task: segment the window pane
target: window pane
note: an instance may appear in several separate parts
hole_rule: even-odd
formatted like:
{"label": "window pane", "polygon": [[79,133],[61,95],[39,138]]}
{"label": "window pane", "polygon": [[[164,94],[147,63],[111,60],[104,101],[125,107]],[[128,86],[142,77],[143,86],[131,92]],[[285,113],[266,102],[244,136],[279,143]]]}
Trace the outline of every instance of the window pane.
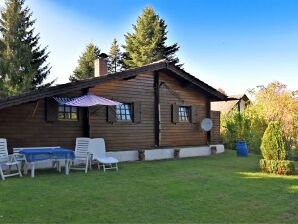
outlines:
{"label": "window pane", "polygon": [[64,113],[58,113],[58,119],[64,119]]}
{"label": "window pane", "polygon": [[71,113],[71,119],[73,120],[77,120],[78,119],[77,114],[78,113],[75,112]]}
{"label": "window pane", "polygon": [[181,106],[183,107],[179,107],[179,121],[181,121],[185,122],[189,121],[189,109],[190,111],[189,107],[187,107]]}
{"label": "window pane", "polygon": [[126,120],[130,121],[131,119],[131,104],[125,103],[122,104],[118,106],[116,106],[116,110],[117,120]]}
{"label": "window pane", "polygon": [[71,112],[71,110],[70,106],[65,106],[65,112]]}
{"label": "window pane", "polygon": [[58,119],[61,120],[78,120],[78,108],[76,107],[69,106],[63,105],[59,105],[58,110]]}
{"label": "window pane", "polygon": [[71,119],[71,113],[65,113],[65,119]]}
{"label": "window pane", "polygon": [[64,105],[59,105],[58,110],[60,112],[64,112]]}

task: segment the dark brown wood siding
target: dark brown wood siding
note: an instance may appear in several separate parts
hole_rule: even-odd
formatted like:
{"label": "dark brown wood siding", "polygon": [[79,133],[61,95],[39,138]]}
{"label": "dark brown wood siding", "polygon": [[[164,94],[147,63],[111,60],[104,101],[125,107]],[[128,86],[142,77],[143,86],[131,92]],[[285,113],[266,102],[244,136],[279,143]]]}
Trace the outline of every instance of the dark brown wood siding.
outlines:
{"label": "dark brown wood siding", "polygon": [[12,147],[27,147],[50,146],[59,146],[74,149],[76,137],[84,136],[84,115],[84,109],[80,109],[79,114],[79,121],[62,121],[46,122],[45,99],[35,102],[23,104],[0,110],[0,138],[7,138],[9,151],[12,152]]}
{"label": "dark brown wood siding", "polygon": [[218,111],[211,111],[211,118],[213,122],[213,127],[211,131],[211,144],[221,144],[222,140],[221,142],[220,131],[220,112]]}
{"label": "dark brown wood siding", "polygon": [[154,82],[153,73],[149,73],[147,74],[141,74],[129,80],[113,80],[89,89],[90,92],[97,95],[125,103],[136,103],[140,108],[141,114],[138,115],[138,119],[132,122],[120,121],[112,122],[114,123],[107,122],[107,110],[105,106],[101,106],[96,109],[90,110],[90,136],[93,138],[104,138],[105,140],[107,149],[115,151],[120,150],[153,148],[155,143],[154,132],[154,87],[153,89]]}
{"label": "dark brown wood siding", "polygon": [[[0,138],[7,138],[10,149],[13,147],[56,146],[60,146],[74,149],[76,137],[89,136],[93,138],[104,138],[106,142],[106,146],[108,151],[145,149],[151,149],[156,147],[157,126],[155,122],[156,112],[157,105],[153,102],[157,97],[154,88],[154,73],[138,74],[133,78],[127,79],[111,80],[105,83],[100,84],[88,90],[93,94],[122,102],[136,104],[132,111],[138,116],[130,122],[120,121],[114,121],[114,119],[108,119],[108,110],[106,106],[93,107],[89,109],[89,127],[88,124],[87,109],[80,109],[79,114],[80,118],[78,122],[74,121],[46,121],[46,99],[20,105],[0,110]],[[197,87],[192,86],[182,80],[179,80],[170,74],[159,72],[160,76],[158,80],[160,84],[159,94],[160,104],[160,129],[161,133],[158,140],[161,147],[197,146],[206,145],[207,141],[206,133],[201,130],[200,123],[207,115],[207,104],[209,100],[205,94],[198,91]],[[172,109],[174,104],[188,106],[194,110],[190,110],[191,116],[190,122],[179,122],[173,123],[172,118]],[[212,138],[212,142],[218,141],[219,137],[219,119],[214,122],[216,130],[213,131],[216,137]],[[82,94],[87,91],[81,91],[64,96],[77,96]]]}
{"label": "dark brown wood siding", "polygon": [[[201,130],[200,125],[201,120],[206,117],[206,103],[207,101],[205,96],[192,87],[187,85],[186,83],[180,82],[175,78],[169,75],[164,73],[160,73],[160,80],[161,84],[160,91],[161,117],[161,146],[193,146],[206,145],[206,134]],[[194,123],[188,122],[180,122],[174,123],[172,119],[172,108],[174,104],[181,105],[190,106],[195,106],[197,110],[195,120],[193,117]]]}

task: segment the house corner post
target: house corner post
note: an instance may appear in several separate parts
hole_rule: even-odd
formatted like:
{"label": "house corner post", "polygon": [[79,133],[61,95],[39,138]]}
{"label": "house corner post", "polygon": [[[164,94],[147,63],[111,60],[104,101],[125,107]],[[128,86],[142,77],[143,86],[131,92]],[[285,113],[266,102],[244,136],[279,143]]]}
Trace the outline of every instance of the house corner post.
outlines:
{"label": "house corner post", "polygon": [[[206,106],[206,117],[210,119],[211,119],[211,104],[210,99],[207,99]],[[207,145],[210,145],[211,143],[211,137],[212,137],[211,135],[211,131],[207,131]]]}
{"label": "house corner post", "polygon": [[158,71],[154,72],[154,102],[155,114],[154,118],[155,122],[154,128],[155,126],[155,146],[158,147],[160,146],[161,138],[161,127],[160,104],[160,76]]}

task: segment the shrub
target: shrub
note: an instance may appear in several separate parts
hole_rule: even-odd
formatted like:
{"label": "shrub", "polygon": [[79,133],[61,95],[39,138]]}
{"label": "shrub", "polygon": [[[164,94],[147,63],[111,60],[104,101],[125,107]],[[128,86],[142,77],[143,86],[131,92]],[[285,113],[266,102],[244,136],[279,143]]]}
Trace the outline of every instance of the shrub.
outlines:
{"label": "shrub", "polygon": [[262,155],[264,159],[260,159],[260,167],[262,172],[272,173],[282,175],[292,175],[295,171],[294,163],[292,161],[286,160],[288,156],[288,152],[287,147],[286,138],[282,128],[279,122],[270,122],[264,134],[262,139],[261,150]]}
{"label": "shrub", "polygon": [[247,141],[248,147],[251,152],[260,153],[260,148],[262,137],[267,126],[267,123],[260,113],[258,113],[257,108],[252,106],[248,106],[245,111],[239,112],[236,110],[231,111],[230,113],[221,115],[221,135],[224,143],[226,147],[231,149],[235,149],[235,142],[240,141],[238,140]]}
{"label": "shrub", "polygon": [[290,175],[294,174],[295,170],[295,167],[293,162],[288,160],[271,160],[261,159],[260,162],[260,167],[262,172],[277,174],[282,175]]}
{"label": "shrub", "polygon": [[270,122],[262,138],[261,151],[263,158],[267,160],[285,160],[287,157],[287,145],[285,136],[283,130],[278,122]]}

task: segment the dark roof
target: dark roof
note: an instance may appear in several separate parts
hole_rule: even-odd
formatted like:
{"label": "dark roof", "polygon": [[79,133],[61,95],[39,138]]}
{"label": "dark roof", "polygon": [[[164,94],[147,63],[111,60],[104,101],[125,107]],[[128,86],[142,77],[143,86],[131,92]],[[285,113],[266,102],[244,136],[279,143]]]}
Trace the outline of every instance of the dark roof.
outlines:
{"label": "dark roof", "polygon": [[239,100],[242,99],[245,101],[249,101],[250,100],[246,94],[238,94],[234,95],[230,95],[231,98],[234,98]]}
{"label": "dark roof", "polygon": [[193,76],[178,67],[171,64],[164,60],[153,63],[144,66],[115,73],[100,77],[96,77],[84,80],[77,81],[59,85],[32,91],[28,92],[15,96],[8,97],[0,100],[0,109],[6,108],[12,106],[34,101],[47,97],[51,97],[56,95],[63,94],[74,91],[93,87],[101,83],[107,82],[113,80],[129,78],[146,72],[152,72],[162,70],[167,70],[172,72],[176,75],[190,82],[196,86],[202,89],[212,96],[213,96],[215,100],[227,100],[227,96]]}

